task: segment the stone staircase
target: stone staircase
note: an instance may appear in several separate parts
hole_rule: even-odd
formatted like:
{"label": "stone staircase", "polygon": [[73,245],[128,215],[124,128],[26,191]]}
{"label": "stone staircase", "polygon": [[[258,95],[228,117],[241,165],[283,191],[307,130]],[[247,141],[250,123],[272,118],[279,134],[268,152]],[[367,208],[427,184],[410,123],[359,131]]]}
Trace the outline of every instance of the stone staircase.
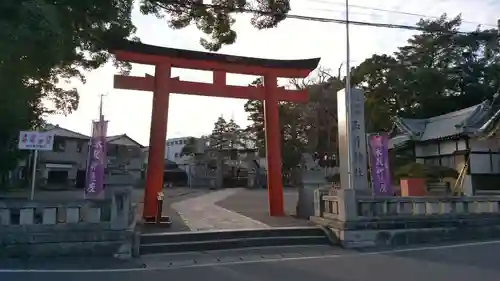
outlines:
{"label": "stone staircase", "polygon": [[140,238],[140,247],[139,251],[141,255],[148,254],[171,253],[201,251],[224,250],[243,248],[256,247],[288,246],[309,245],[333,245],[330,233],[325,229],[318,227],[283,227],[281,228],[249,229],[239,230],[204,231],[167,233],[152,233],[142,234]]}

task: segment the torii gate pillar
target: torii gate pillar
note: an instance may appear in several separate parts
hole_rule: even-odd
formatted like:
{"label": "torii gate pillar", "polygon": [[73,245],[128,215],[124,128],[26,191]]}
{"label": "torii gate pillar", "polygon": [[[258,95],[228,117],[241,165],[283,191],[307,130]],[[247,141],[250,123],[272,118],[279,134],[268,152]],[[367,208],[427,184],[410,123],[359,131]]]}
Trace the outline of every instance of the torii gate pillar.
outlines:
{"label": "torii gate pillar", "polygon": [[266,146],[267,168],[267,176],[268,196],[269,212],[271,216],[284,216],[282,172],[281,143],[281,138],[279,122],[279,110],[278,101],[274,93],[277,88],[277,77],[272,74],[264,75],[264,86],[265,90],[264,111],[265,133]]}

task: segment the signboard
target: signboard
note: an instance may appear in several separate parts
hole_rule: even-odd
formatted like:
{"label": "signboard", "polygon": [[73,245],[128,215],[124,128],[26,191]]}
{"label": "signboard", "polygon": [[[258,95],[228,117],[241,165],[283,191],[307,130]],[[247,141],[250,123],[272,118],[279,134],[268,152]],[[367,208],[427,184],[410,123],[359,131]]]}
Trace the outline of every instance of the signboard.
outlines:
{"label": "signboard", "polygon": [[18,149],[23,150],[32,150],[51,151],[53,148],[54,138],[54,134],[50,132],[25,131],[24,131],[21,131],[19,135]]}
{"label": "signboard", "polygon": [[36,179],[36,172],[38,157],[38,151],[51,151],[53,148],[54,138],[54,134],[50,132],[25,131],[21,131],[19,135],[18,146],[18,150],[32,150],[34,151],[33,155],[31,185],[31,192],[30,199],[34,201],[34,195]]}
{"label": "signboard", "polygon": [[342,188],[347,189],[351,189],[368,190],[367,167],[368,160],[366,146],[366,137],[364,111],[364,94],[362,90],[352,88],[348,97],[344,89],[337,93],[338,120],[339,136],[339,155],[341,182]]}
{"label": "signboard", "polygon": [[92,126],[92,135],[87,166],[85,194],[85,198],[91,198],[96,199],[101,197],[104,189],[104,179],[106,163],[106,145],[107,121],[101,120],[99,121],[93,121]]}
{"label": "signboard", "polygon": [[382,135],[372,135],[369,137],[370,157],[371,170],[372,186],[372,191],[374,195],[393,196],[394,194],[389,166],[388,145],[389,140],[387,135],[386,134]]}

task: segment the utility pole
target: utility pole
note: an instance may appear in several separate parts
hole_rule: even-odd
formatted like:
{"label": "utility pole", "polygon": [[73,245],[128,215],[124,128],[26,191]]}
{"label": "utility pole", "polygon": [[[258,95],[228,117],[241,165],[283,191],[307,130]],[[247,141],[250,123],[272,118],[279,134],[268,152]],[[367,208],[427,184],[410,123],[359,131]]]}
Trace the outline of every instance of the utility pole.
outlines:
{"label": "utility pole", "polygon": [[[348,128],[346,131],[347,136],[347,142],[346,146],[347,152],[347,170],[348,177],[347,189],[354,189],[354,182],[353,175],[354,177],[353,168],[353,164],[351,163],[353,158],[352,151],[352,145],[350,129],[351,123],[351,102],[348,101],[346,111],[347,120],[346,121]],[[345,91],[346,99],[350,101],[351,99],[351,86],[350,55],[350,41],[349,18],[349,0],[345,0],[345,7],[346,29],[346,58],[345,62],[346,70],[346,76]]]}
{"label": "utility pole", "polygon": [[103,113],[103,98],[104,94],[101,94],[100,97],[99,115],[99,120],[102,121],[103,121],[104,118]]}
{"label": "utility pole", "polygon": [[351,89],[350,80],[351,76],[350,65],[350,48],[349,17],[349,0],[345,0],[345,4],[346,24],[346,62],[345,60],[346,68],[346,96],[350,96]]}

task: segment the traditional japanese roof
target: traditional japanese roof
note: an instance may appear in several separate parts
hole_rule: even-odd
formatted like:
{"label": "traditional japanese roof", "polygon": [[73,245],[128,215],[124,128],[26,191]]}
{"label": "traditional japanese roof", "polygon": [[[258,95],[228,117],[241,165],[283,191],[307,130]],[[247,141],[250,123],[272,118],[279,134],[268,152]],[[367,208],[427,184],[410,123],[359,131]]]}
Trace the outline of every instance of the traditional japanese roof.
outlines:
{"label": "traditional japanese roof", "polygon": [[228,55],[216,53],[203,52],[187,50],[156,46],[127,40],[115,41],[110,48],[111,52],[120,51],[125,51],[148,55],[155,55],[160,56],[180,58],[188,60],[210,61],[234,64],[242,64],[252,66],[260,66],[269,68],[286,69],[296,69],[313,70],[319,65],[320,58],[293,60],[286,60],[264,59],[248,57]]}
{"label": "traditional japanese roof", "polygon": [[109,143],[120,145],[130,145],[137,146],[141,148],[143,148],[145,147],[130,137],[126,134],[120,134],[122,135],[108,136],[106,138],[106,142]]}
{"label": "traditional japanese roof", "polygon": [[402,134],[394,137],[392,142],[397,143],[404,142],[408,140],[421,141],[425,141],[457,136],[464,135],[469,135],[480,136],[491,133],[492,126],[500,117],[500,110],[494,112],[490,101],[486,101],[476,105],[442,115],[424,119],[414,119],[397,117],[394,121],[396,127]]}
{"label": "traditional japanese roof", "polygon": [[60,127],[59,125],[47,124],[46,124],[43,129],[44,131],[54,133],[55,136],[63,137],[67,138],[80,139],[86,140],[90,139],[90,137],[80,133],[64,128]]}

